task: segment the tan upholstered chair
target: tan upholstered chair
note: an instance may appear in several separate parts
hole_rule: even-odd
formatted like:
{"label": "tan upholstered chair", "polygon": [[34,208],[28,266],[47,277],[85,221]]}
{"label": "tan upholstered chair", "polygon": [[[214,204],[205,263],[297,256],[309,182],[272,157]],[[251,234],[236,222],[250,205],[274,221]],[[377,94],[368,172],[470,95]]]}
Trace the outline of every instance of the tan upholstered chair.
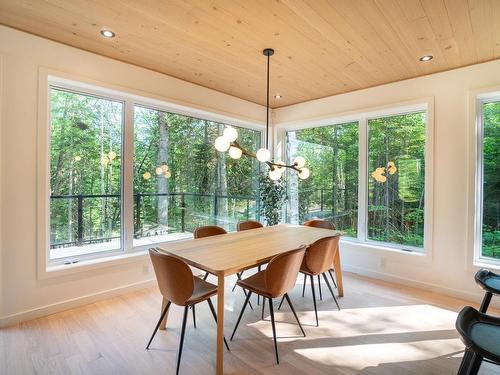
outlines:
{"label": "tan upholstered chair", "polygon": [[314,281],[314,276],[318,276],[322,275],[327,285],[338,308],[340,311],[340,307],[330,284],[326,276],[326,272],[331,268],[332,260],[338,250],[338,244],[340,236],[334,236],[328,237],[315,241],[307,250],[303,261],[300,270],[303,274],[310,277],[311,287],[317,327],[319,324],[315,292]]}
{"label": "tan upholstered chair", "polygon": [[[146,348],[149,349],[151,343],[158,330],[160,325],[172,303],[180,306],[184,306],[184,311],[179,349],[178,353],[176,374],[178,374],[180,365],[188,312],[190,306],[193,306],[193,315],[195,311],[194,306],[200,302],[207,301],[215,321],[217,323],[217,318],[215,310],[210,298],[217,294],[217,286],[203,280],[194,276],[188,264],[178,258],[158,252],[156,249],[150,249],[149,252],[161,294],[168,302],[164,309],[151,337]],[[226,347],[229,350],[225,337],[224,339]]]}
{"label": "tan upholstered chair", "polygon": [[264,225],[259,222],[254,220],[246,220],[248,221],[244,221],[238,222],[237,227],[237,231],[242,231],[260,228],[264,227],[262,226]]}
{"label": "tan upholstered chair", "polygon": [[[325,229],[335,230],[336,228],[335,224],[329,221],[317,219],[307,221],[302,225],[313,227]],[[337,285],[334,276],[332,272],[335,272],[334,268],[332,263],[332,265],[328,271],[331,278],[336,289]],[[304,297],[305,292],[305,288],[307,280],[307,275],[304,274],[304,280],[303,284],[302,297]],[[322,300],[321,280],[318,274],[318,285],[320,296],[320,300]]]}
{"label": "tan upholstered chair", "polygon": [[[261,223],[255,220],[249,220],[245,221],[242,221],[238,222],[237,226],[237,230],[238,232],[243,231],[254,229],[256,229],[264,227]],[[237,277],[240,281],[244,271],[237,273]],[[260,296],[258,296],[257,301],[258,305],[260,302]],[[262,271],[261,270],[261,265],[259,265],[258,268],[258,272]],[[236,283],[233,287],[232,292],[236,288],[237,284]],[[250,306],[253,310],[253,308],[250,303]]]}
{"label": "tan upholstered chair", "polygon": [[279,357],[277,345],[274,314],[272,300],[282,296],[286,299],[305,338],[305,333],[301,325],[297,315],[288,295],[288,291],[292,289],[295,285],[296,281],[305,252],[305,245],[298,249],[286,252],[278,255],[271,259],[266,269],[236,283],[248,291],[246,299],[231,337],[232,341],[251,295],[255,293],[263,297],[263,306],[265,303],[265,299],[268,298],[273,334],[275,351],[277,363],[279,364]]}
{"label": "tan upholstered chair", "polygon": [[[227,232],[225,229],[218,226],[204,226],[196,228],[193,234],[195,239],[196,239],[213,236],[218,235],[227,234]],[[203,278],[203,281],[207,279],[209,275],[209,272],[206,272]]]}

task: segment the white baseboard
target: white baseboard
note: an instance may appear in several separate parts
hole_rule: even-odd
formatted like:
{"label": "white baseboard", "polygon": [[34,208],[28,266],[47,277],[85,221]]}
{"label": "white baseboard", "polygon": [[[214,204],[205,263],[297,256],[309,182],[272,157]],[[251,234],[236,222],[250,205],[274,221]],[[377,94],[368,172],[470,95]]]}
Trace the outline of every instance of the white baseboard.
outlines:
{"label": "white baseboard", "polygon": [[2,317],[0,317],[0,328],[2,328],[26,321],[53,314],[62,311],[88,304],[101,300],[113,297],[124,293],[149,287],[156,285],[156,279],[151,279],[149,280],[143,281],[91,294],[47,305]]}
{"label": "white baseboard", "polygon": [[[442,286],[436,284],[419,281],[391,274],[371,270],[361,267],[354,266],[346,264],[342,264],[342,270],[344,271],[372,278],[394,283],[416,288],[441,294],[464,300],[469,301],[475,304],[479,304],[484,296],[484,292],[478,287],[478,291],[475,293]],[[500,300],[494,298],[491,302],[491,307],[500,308]],[[470,283],[474,283],[473,279]]]}

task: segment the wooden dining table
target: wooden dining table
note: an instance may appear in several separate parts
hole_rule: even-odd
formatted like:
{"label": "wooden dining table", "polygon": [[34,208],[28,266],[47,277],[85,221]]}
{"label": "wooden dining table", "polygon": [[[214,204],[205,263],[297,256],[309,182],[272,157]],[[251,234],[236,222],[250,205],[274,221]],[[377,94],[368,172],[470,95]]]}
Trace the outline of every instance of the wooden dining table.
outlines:
{"label": "wooden dining table", "polygon": [[[217,339],[216,362],[216,374],[223,375],[224,301],[225,277],[232,275],[244,270],[266,263],[275,255],[298,248],[302,245],[309,245],[322,238],[334,235],[341,235],[340,231],[297,225],[282,224],[267,227],[197,239],[187,240],[163,245],[157,250],[180,258],[190,265],[217,276],[218,280],[217,305]],[[343,297],[343,286],[339,250],[333,260],[339,295]],[[168,315],[166,315],[159,329],[165,329]],[[162,310],[168,301],[164,299],[162,305]]]}

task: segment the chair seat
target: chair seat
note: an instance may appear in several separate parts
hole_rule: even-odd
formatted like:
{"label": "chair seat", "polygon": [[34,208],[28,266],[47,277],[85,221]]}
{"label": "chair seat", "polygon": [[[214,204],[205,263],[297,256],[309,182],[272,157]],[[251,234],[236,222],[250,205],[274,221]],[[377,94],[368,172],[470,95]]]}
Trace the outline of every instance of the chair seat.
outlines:
{"label": "chair seat", "polygon": [[461,336],[463,341],[467,348],[494,362],[500,363],[500,318],[484,314],[467,305],[459,314],[457,318],[456,325],[457,330]]}
{"label": "chair seat", "polygon": [[266,281],[265,276],[266,278],[266,271],[264,270],[256,273],[244,279],[237,281],[237,285],[252,292],[266,297],[270,297],[274,298],[276,296],[271,296],[267,290]]}
{"label": "chair seat", "polygon": [[[306,259],[304,258],[301,265],[300,270],[300,272],[304,274],[309,275],[315,276],[322,273],[315,273],[310,270],[307,266],[306,261]],[[329,269],[333,269],[333,263],[332,263],[329,268]]]}
{"label": "chair seat", "polygon": [[217,286],[196,277],[194,278],[194,282],[195,280],[193,293],[190,298],[186,301],[186,305],[191,305],[203,301],[212,296],[217,294]]}
{"label": "chair seat", "polygon": [[485,269],[481,269],[483,270],[479,270],[475,276],[475,280],[477,284],[481,286],[481,288],[493,294],[500,294],[500,275],[494,273]]}

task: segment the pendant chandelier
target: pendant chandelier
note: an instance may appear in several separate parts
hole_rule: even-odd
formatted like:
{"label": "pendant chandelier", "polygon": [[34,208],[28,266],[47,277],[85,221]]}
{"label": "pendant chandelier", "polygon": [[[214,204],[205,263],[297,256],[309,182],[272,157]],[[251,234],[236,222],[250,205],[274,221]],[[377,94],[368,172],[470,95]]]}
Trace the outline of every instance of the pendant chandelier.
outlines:
{"label": "pendant chandelier", "polygon": [[267,58],[267,81],[266,104],[266,147],[261,148],[254,153],[246,149],[238,143],[238,133],[236,129],[226,125],[222,135],[216,138],[214,144],[216,149],[221,152],[228,152],[229,156],[234,159],[238,159],[243,155],[250,157],[255,158],[260,162],[265,163],[269,168],[269,178],[276,181],[280,179],[283,173],[287,168],[296,171],[300,179],[307,179],[310,174],[309,169],[305,167],[305,159],[299,155],[294,159],[292,164],[288,165],[283,162],[273,162],[271,159],[271,153],[269,149],[269,113],[270,71],[270,58],[274,53],[274,49],[266,48],[262,51]]}

